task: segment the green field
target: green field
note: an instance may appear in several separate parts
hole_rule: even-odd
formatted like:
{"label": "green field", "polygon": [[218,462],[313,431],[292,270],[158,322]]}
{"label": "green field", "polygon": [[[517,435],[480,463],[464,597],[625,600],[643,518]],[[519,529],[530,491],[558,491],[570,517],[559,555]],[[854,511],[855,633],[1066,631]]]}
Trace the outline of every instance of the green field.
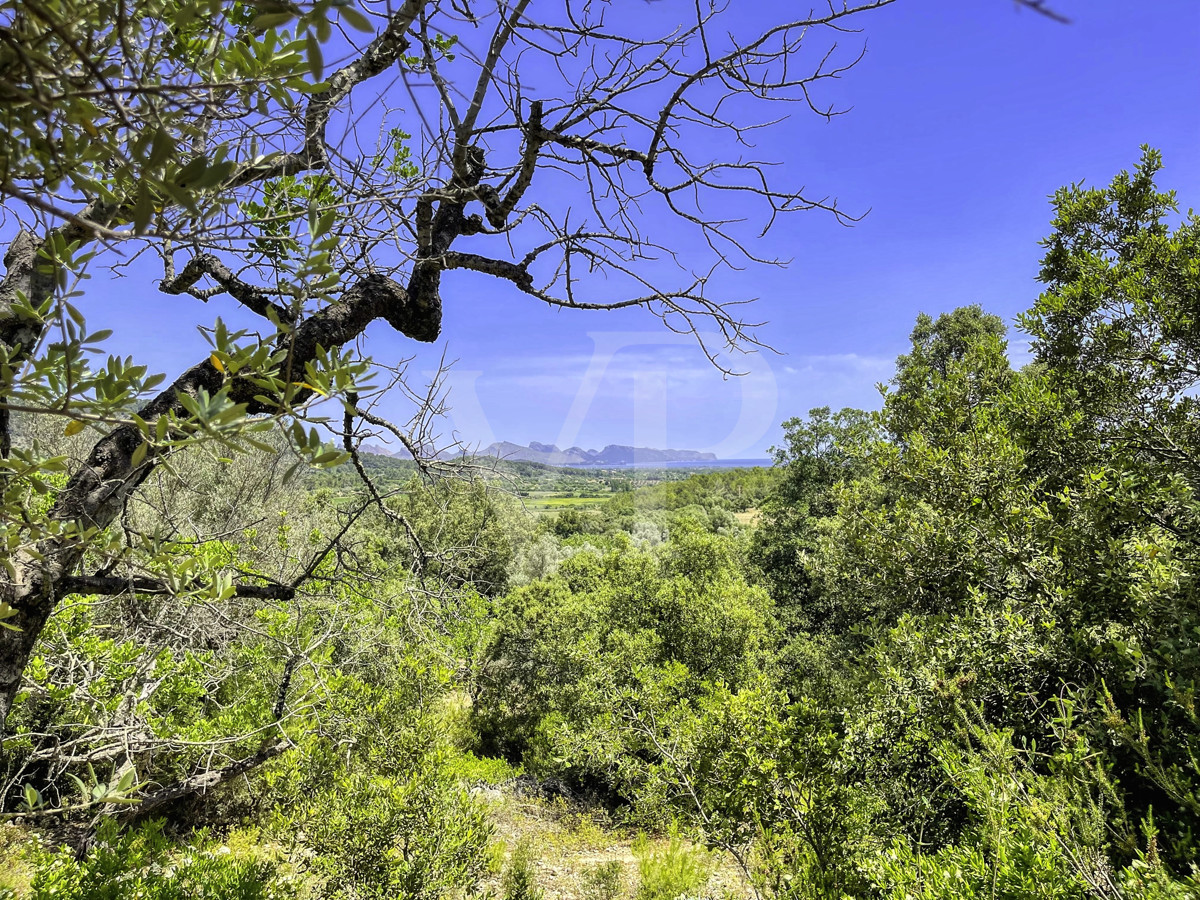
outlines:
{"label": "green field", "polygon": [[603,505],[610,499],[611,495],[581,497],[545,492],[537,492],[528,496],[519,498],[521,503],[526,509],[539,515],[559,511],[565,509],[596,508]]}

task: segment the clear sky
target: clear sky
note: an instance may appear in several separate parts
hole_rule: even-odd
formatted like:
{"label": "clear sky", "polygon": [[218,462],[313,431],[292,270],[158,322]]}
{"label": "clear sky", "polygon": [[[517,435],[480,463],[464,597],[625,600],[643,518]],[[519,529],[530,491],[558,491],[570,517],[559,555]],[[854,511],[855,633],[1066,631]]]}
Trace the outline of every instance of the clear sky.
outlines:
{"label": "clear sky", "polygon": [[[802,112],[758,139],[758,156],[780,164],[779,177],[837,197],[847,212],[871,212],[851,229],[816,211],[784,218],[756,249],[793,260],[788,269],[750,268],[721,282],[730,295],[759,298],[749,318],[766,322],[758,335],[779,352],[745,359],[746,378],[723,379],[690,341],[674,339],[645,314],[556,311],[470,273],[452,273],[444,279],[444,338],[434,347],[418,347],[375,323],[366,350],[385,362],[417,354],[410,371],[429,372],[443,352],[457,363],[450,378],[453,428],[468,442],[535,441],[598,447],[613,442],[714,450],[722,457],[760,457],[780,437],[779,422],[817,405],[877,407],[876,382],[887,380],[918,311],[935,313],[973,302],[1010,320],[1037,297],[1038,240],[1049,232],[1049,194],[1070,181],[1102,184],[1137,161],[1143,142],[1163,150],[1166,165],[1159,185],[1176,189],[1184,209],[1200,201],[1200,0],[1055,0],[1054,6],[1074,21],[1063,26],[1001,0],[904,0],[861,18],[862,34],[845,39],[867,44],[865,60],[826,96],[854,109],[829,123]],[[203,350],[199,338],[178,339],[175,297],[152,300],[150,309],[126,301],[130,281],[112,287],[97,273],[87,304],[98,326],[116,328],[113,346],[173,375]],[[755,18],[781,20],[797,7],[781,0],[731,0]],[[691,0],[658,0],[649,13],[644,0],[612,0],[635,14],[663,17],[692,8]],[[228,313],[214,309],[186,309],[186,322]],[[399,400],[382,408],[400,414]]]}

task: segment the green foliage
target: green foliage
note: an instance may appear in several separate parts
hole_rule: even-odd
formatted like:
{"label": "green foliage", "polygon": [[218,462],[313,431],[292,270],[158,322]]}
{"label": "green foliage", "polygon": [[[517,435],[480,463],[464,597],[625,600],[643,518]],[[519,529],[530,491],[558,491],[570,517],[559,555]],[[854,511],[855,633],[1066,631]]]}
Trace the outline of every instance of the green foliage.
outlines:
{"label": "green foliage", "polygon": [[672,900],[687,895],[693,895],[707,884],[713,869],[713,863],[709,853],[702,848],[692,846],[673,828],[663,849],[656,847],[643,836],[634,847],[634,854],[637,859],[639,880],[635,900]]}
{"label": "green foliage", "polygon": [[336,208],[339,198],[330,178],[326,176],[304,176],[300,178],[288,175],[265,182],[262,186],[261,201],[247,200],[241,204],[242,211],[254,222],[260,233],[250,246],[269,260],[282,261],[294,257],[300,250],[299,238],[293,234],[293,223],[297,222],[311,210],[326,211]]}
{"label": "green foliage", "polygon": [[865,471],[861,447],[874,436],[878,427],[869,413],[848,408],[832,414],[828,406],[811,410],[807,419],[792,418],[783,423],[786,445],[774,450],[777,465],[783,469],[763,499],[763,519],[752,540],[750,556],[765,575],[783,625],[792,635],[844,627],[837,619],[837,608],[824,599],[811,578],[805,560],[816,548],[819,522],[837,510],[833,487]]}
{"label": "green foliage", "polygon": [[1191,867],[1188,875],[1176,878],[1156,859],[1148,860],[1144,857],[1136,860],[1127,868],[1120,873],[1119,887],[1125,896],[1140,898],[1140,900],[1197,900],[1200,896],[1200,872],[1194,863]]}
{"label": "green foliage", "polygon": [[618,860],[610,860],[606,862],[597,863],[585,870],[582,878],[585,897],[589,900],[617,900],[623,892],[624,864]]}
{"label": "green foliage", "polygon": [[[308,88],[307,76],[320,68],[320,42],[330,34],[331,2],[317,2],[307,9],[254,17],[248,29],[247,5],[198,2],[173,3],[145,0],[130,4],[103,2],[55,2],[32,7],[9,0],[0,6],[8,37],[0,47],[0,83],[6,99],[1,117],[6,193],[67,192],[121,208],[141,233],[161,214],[164,203],[176,203],[196,219],[212,215],[224,199],[221,190],[240,162],[225,143],[197,153],[207,123],[180,99],[199,81],[238,83],[239,87],[222,95],[228,116],[290,108],[296,94]],[[95,88],[95,78],[143,87],[115,104]],[[90,75],[78,74],[85,64]]]}
{"label": "green foliage", "polygon": [[769,666],[772,646],[770,602],[763,591],[748,585],[737,563],[738,544],[729,539],[686,530],[653,552],[628,549],[599,556],[582,552],[563,563],[553,577],[515,590],[497,603],[495,626],[485,651],[473,708],[484,746],[510,753],[532,751],[539,766],[560,767],[566,762],[604,769],[608,766],[605,733],[621,719],[614,697],[637,706],[643,698],[698,697],[706,683],[721,681],[736,686],[748,682]]}
{"label": "green foliage", "polygon": [[[777,468],[674,477],[634,490],[633,476],[514,467],[519,491],[555,511],[536,521],[484,480],[424,482],[403,462],[366,459],[389,493],[389,514],[360,510],[332,451],[297,418],[284,439],[327,473],[292,485],[237,458],[191,452],[200,434],[232,447],[251,440],[240,408],[221,392],[188,397],[187,414],[138,424],[146,451],[171,453],[126,510],[121,529],[139,536],[139,570],[169,585],[175,597],[65,604],[46,626],[3,742],[7,807],[34,817],[120,799],[214,764],[214,745],[233,762],[279,730],[297,746],[256,775],[253,805],[274,836],[298,846],[313,887],[331,897],[459,897],[474,891],[495,853],[485,812],[466,793],[469,782],[500,783],[520,771],[558,775],[614,804],[627,822],[684,823],[710,848],[732,854],[762,895],[776,900],[1196,897],[1200,808],[1200,685],[1198,336],[1192,314],[1200,273],[1200,224],[1153,185],[1160,160],[1147,150],[1139,167],[1104,189],[1059,191],[1041,274],[1047,289],[1021,323],[1034,339],[1035,362],[1012,369],[1003,322],[973,306],[918,320],[878,413],[820,408],[787,423]],[[165,898],[184,885],[264,898],[289,889],[271,866],[201,849],[174,849],[150,828],[122,837],[109,827],[83,862],[47,852],[36,857],[35,895],[89,896],[107,878]],[[8,540],[85,539],[88,567],[98,570],[129,552],[115,533],[63,535],[44,515],[65,480],[61,428],[44,428],[5,462],[9,520],[35,523]],[[98,373],[76,365],[100,339],[64,305],[70,340],[18,387],[42,404],[88,395],[115,415],[144,387],[144,373],[117,360]],[[715,858],[673,833],[661,851],[639,844],[640,900],[668,900],[702,890]],[[219,325],[210,336],[222,372],[250,371],[287,395],[272,353]],[[362,373],[358,364],[327,353],[302,376],[321,394],[347,393]],[[505,900],[539,900],[529,845],[519,845],[502,875]],[[294,181],[269,188],[283,218],[320,204],[323,184]],[[299,579],[311,586],[299,603],[238,597],[235,586]],[[589,871],[583,887],[594,900],[615,900],[623,889],[619,865]],[[405,134],[376,163],[410,178]],[[318,240],[298,267],[320,268]],[[751,534],[734,515],[762,511]],[[266,201],[252,213],[274,222]],[[328,552],[335,531],[346,553]]]}
{"label": "green foliage", "polygon": [[833,713],[807,701],[791,705],[783,693],[755,686],[735,693],[714,689],[692,709],[681,705],[640,718],[636,723],[659,746],[671,746],[643,781],[639,802],[693,820],[709,844],[734,854],[746,867],[758,887],[772,896],[795,898],[841,898],[865,887],[858,863],[879,844],[875,820],[881,804],[862,783],[862,763]]}
{"label": "green foliage", "polygon": [[507,573],[507,579],[510,586],[516,588],[554,575],[562,563],[581,552],[602,552],[602,548],[589,542],[587,538],[571,541],[560,539],[556,533],[542,532],[523,544],[515,553]]}
{"label": "green foliage", "polygon": [[958,900],[962,898],[996,898],[1000,900],[1082,900],[1086,895],[1083,886],[1067,874],[1061,856],[1043,845],[1034,830],[1018,825],[1002,836],[1007,842],[989,852],[982,847],[968,844],[943,848],[934,854],[921,854],[901,845],[886,853],[881,878],[882,896],[894,900]]}
{"label": "green foliage", "polygon": [[404,546],[401,551],[410,556],[410,565],[453,586],[470,586],[489,596],[503,591],[507,584],[507,574],[517,548],[527,537],[532,525],[518,513],[511,501],[481,479],[466,480],[442,479],[430,484],[413,478],[395,507],[409,524],[416,539],[416,547]]}
{"label": "green foliage", "polygon": [[410,759],[401,778],[355,773],[342,778],[303,818],[304,844],[315,854],[311,869],[324,880],[326,896],[388,898],[398,895],[429,900],[457,891],[472,888],[485,871],[487,847],[491,832],[481,812],[457,786],[442,760],[435,758]]}
{"label": "green foliage", "polygon": [[677,510],[689,507],[699,507],[707,510],[718,509],[741,512],[759,506],[777,481],[777,472],[764,468],[721,469],[693,474],[683,480],[663,482],[640,488],[626,495],[619,495],[611,501],[614,506],[627,497],[629,505],[641,510]]}
{"label": "green foliage", "polygon": [[602,534],[605,530],[605,524],[598,511],[573,509],[569,508],[558,512],[551,521],[549,527],[554,534],[561,539],[569,538],[582,535],[595,535]]}
{"label": "green foliage", "polygon": [[294,837],[307,852],[311,874],[319,878],[326,896],[387,898],[399,895],[429,900],[472,888],[485,871],[491,831],[484,812],[468,795],[446,735],[445,701],[452,673],[439,662],[437,645],[429,634],[407,635],[399,619],[386,622],[381,641],[364,654],[362,645],[352,639],[334,650],[335,667],[324,672],[324,690],[329,693],[321,737],[308,738],[300,754],[283,760],[268,777],[273,805],[272,830]]}
{"label": "green foliage", "polygon": [[[270,642],[251,634],[238,635],[217,650],[195,647],[148,646],[133,634],[121,633],[128,619],[139,614],[165,621],[189,618],[187,610],[151,603],[134,611],[81,601],[53,618],[28,669],[28,682],[11,713],[3,760],[15,771],[31,755],[63,740],[76,744],[80,762],[49,772],[39,791],[51,806],[79,803],[72,779],[80,777],[91,783],[96,777],[85,764],[94,748],[104,747],[112,722],[121,723],[132,750],[147,754],[141,775],[163,784],[184,776],[204,752],[205,741],[219,735],[224,738],[223,754],[251,753],[262,741],[253,732],[271,719],[277,684],[283,665]],[[205,618],[205,612],[227,612],[230,616],[264,623],[254,609],[235,609],[231,603],[219,603],[190,618]],[[109,781],[111,763],[102,763],[100,782]],[[172,748],[177,752],[150,753],[153,747]]]}
{"label": "green foliage", "polygon": [[[789,637],[782,659],[790,664],[789,689],[816,699],[834,717],[838,746],[817,772],[860,771],[866,792],[829,801],[848,816],[860,810],[863,830],[905,835],[884,855],[868,843],[850,850],[840,871],[869,871],[884,896],[1121,896],[1190,890],[1185,870],[1195,854],[1200,776],[1194,694],[1200,658],[1193,565],[1198,507],[1191,461],[1195,452],[1195,345],[1187,304],[1200,276],[1195,216],[1172,231],[1166,222],[1175,200],[1153,187],[1159,157],[1148,151],[1134,175],[1122,174],[1106,189],[1066,188],[1055,197],[1056,216],[1041,274],[1048,288],[1021,324],[1034,335],[1035,363],[1016,372],[1007,364],[1003,323],[974,306],[919,320],[876,423],[833,420],[825,410],[789,427],[784,473],[754,544]],[[745,833],[767,859],[768,838]],[[775,766],[787,756],[774,748],[761,754]],[[1138,823],[1154,823],[1145,842],[1136,837]],[[866,890],[849,882],[828,892]],[[734,811],[730,822],[755,821]]]}
{"label": "green foliage", "polygon": [[898,442],[905,443],[918,434],[935,447],[951,437],[987,402],[1006,387],[1012,374],[1007,357],[1006,329],[1001,319],[973,305],[940,315],[936,321],[926,314],[920,314],[912,333],[910,354],[899,356],[892,391],[885,394],[888,429]]}
{"label": "green foliage", "polygon": [[[1137,432],[1150,441],[1142,450],[1151,458],[1162,458],[1167,436],[1191,439],[1195,400],[1188,394],[1196,379],[1191,364],[1200,349],[1200,337],[1190,304],[1196,277],[1196,256],[1200,241],[1200,219],[1190,212],[1173,232],[1167,221],[1178,209],[1174,193],[1158,191],[1153,180],[1163,164],[1160,153],[1144,147],[1142,159],[1133,173],[1121,172],[1107,188],[1062,187],[1054,196],[1054,232],[1046,241],[1040,277],[1047,289],[1020,322],[1033,338],[1036,357],[1048,366],[1058,383],[1076,393],[1093,427],[1127,440]],[[1182,453],[1171,458],[1189,474],[1192,467]],[[1160,424],[1157,439],[1146,433],[1153,422]]]}
{"label": "green foliage", "polygon": [[1039,751],[1035,745],[1019,750],[1013,745],[1011,732],[990,729],[977,711],[966,717],[956,739],[943,741],[936,752],[950,786],[961,795],[971,817],[968,826],[956,841],[930,854],[919,853],[912,844],[897,844],[882,857],[879,879],[886,896],[952,897],[1065,898],[1112,895],[1115,876],[1107,853],[1110,838],[1121,829],[1123,809],[1101,758],[1076,728],[1071,701],[1063,700],[1054,723],[1055,739],[1052,752]]}
{"label": "green foliage", "polygon": [[281,900],[298,895],[297,886],[280,876],[275,863],[262,859],[240,858],[230,854],[228,847],[215,847],[198,836],[185,846],[175,846],[164,836],[160,824],[152,823],[122,834],[113,820],[105,819],[100,822],[95,839],[82,859],[66,847],[56,852],[45,850],[37,852],[28,900],[119,900],[136,897],[152,900]]}
{"label": "green foliage", "polygon": [[[48,807],[79,803],[74,777],[107,786],[132,765],[147,792],[191,775],[205,765],[219,766],[253,754],[263,746],[263,730],[280,728],[297,738],[340,701],[321,692],[331,665],[332,638],[349,619],[364,626],[352,655],[364,654],[379,627],[380,614],[353,586],[353,580],[327,562],[312,571],[329,594],[302,604],[235,596],[229,572],[237,572],[243,584],[255,576],[288,581],[307,569],[326,545],[322,535],[337,518],[297,485],[280,485],[285,457],[264,468],[246,458],[218,459],[195,452],[176,454],[170,470],[157,471],[146,483],[154,505],[136,497],[130,504],[123,524],[145,535],[165,530],[164,522],[186,522],[200,534],[213,530],[227,535],[224,541],[161,540],[151,572],[177,587],[177,597],[74,598],[49,618],[10,716],[0,761],[7,773],[5,807],[13,808],[23,782],[37,789]],[[115,761],[110,750],[117,734],[127,755]],[[376,603],[396,590],[377,583]],[[65,744],[75,749],[61,758],[54,749]],[[238,527],[247,520],[259,522],[259,528]]]}
{"label": "green foliage", "polygon": [[537,883],[536,873],[530,844],[526,841],[521,841],[512,851],[502,876],[502,900],[542,900],[543,892]]}
{"label": "green foliage", "polygon": [[[421,172],[413,160],[411,148],[408,143],[413,136],[399,127],[393,127],[387,132],[388,148],[376,155],[374,162],[375,167],[382,166],[387,173],[403,180],[416,178]],[[435,41],[446,40],[441,36],[436,36]]]}
{"label": "green foliage", "polygon": [[479,756],[469,750],[454,755],[450,761],[450,765],[457,780],[469,784],[480,784],[498,785],[513,780],[522,774],[521,768],[502,758]]}

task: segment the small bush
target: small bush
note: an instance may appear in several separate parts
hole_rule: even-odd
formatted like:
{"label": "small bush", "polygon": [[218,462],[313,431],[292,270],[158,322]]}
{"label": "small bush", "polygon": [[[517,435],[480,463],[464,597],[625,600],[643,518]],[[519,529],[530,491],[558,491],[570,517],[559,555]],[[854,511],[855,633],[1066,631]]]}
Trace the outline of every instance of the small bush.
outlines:
{"label": "small bush", "polygon": [[684,895],[694,894],[707,883],[713,869],[711,854],[702,848],[689,845],[674,829],[665,849],[654,850],[643,836],[634,845],[634,853],[638,860],[640,881],[635,900],[673,900]]}
{"label": "small bush", "polygon": [[504,841],[493,841],[488,846],[486,853],[486,870],[488,874],[494,875],[498,875],[503,872],[505,865],[505,859],[507,852],[507,848]]}
{"label": "small bush", "polygon": [[522,841],[514,849],[502,877],[503,900],[542,900],[543,892],[537,884],[530,848],[527,842]]}
{"label": "small bush", "polygon": [[406,779],[353,774],[338,781],[336,795],[321,796],[307,812],[302,839],[314,856],[310,867],[325,880],[325,895],[331,898],[387,898],[401,896],[415,900],[433,900],[448,893],[472,890],[485,871],[491,830],[484,813],[451,779],[447,769],[433,760],[422,758]]}
{"label": "small bush", "polygon": [[612,860],[607,862],[596,864],[585,871],[583,878],[584,893],[588,900],[616,900],[622,894],[623,884],[624,866],[620,861]]}

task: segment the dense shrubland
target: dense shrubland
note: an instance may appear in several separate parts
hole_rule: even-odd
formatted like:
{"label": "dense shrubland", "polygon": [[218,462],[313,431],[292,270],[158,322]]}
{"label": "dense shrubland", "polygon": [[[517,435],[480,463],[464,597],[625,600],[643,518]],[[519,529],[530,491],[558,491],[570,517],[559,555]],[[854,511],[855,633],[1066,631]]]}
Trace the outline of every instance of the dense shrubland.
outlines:
{"label": "dense shrubland", "polygon": [[[406,472],[383,512],[358,506],[341,483],[279,485],[277,473],[234,460],[189,456],[145,486],[122,525],[177,543],[197,573],[232,568],[281,583],[313,575],[291,602],[199,589],[181,599],[79,597],[61,606],[46,630],[8,724],[3,753],[3,808],[25,822],[2,837],[15,885],[35,897],[148,896],[224,896],[437,897],[470,894],[499,870],[487,813],[469,788],[523,771],[607,808],[615,822],[673,834],[663,855],[643,854],[642,896],[659,900],[701,890],[710,857],[680,841],[679,832],[733,857],[756,892],[774,898],[1200,897],[1200,726],[1194,696],[1200,669],[1200,612],[1194,569],[1200,547],[1195,386],[1200,374],[1200,223],[1153,185],[1159,158],[1148,150],[1139,168],[1100,190],[1060,190],[1040,272],[1045,291],[1018,324],[1032,340],[1032,361],[1012,366],[1003,321],[973,306],[918,320],[877,413],[820,409],[787,422],[775,469],[716,472],[618,494],[602,506],[535,518],[484,480],[430,483]],[[538,896],[528,845],[514,852],[500,885],[509,900]],[[596,868],[594,893],[613,900],[620,878]],[[180,524],[203,520],[206,541]]]}
{"label": "dense shrubland", "polygon": [[[676,641],[671,597],[655,600],[656,620],[647,622],[621,591],[642,557],[624,551],[571,560],[556,576],[502,598],[483,669],[497,686],[475,695],[480,735],[536,769],[603,778],[636,817],[684,819],[711,844],[734,852],[764,891],[787,896],[960,897],[1190,896],[1195,893],[1200,780],[1195,699],[1200,629],[1193,568],[1197,545],[1195,388],[1199,339],[1193,314],[1200,281],[1200,223],[1174,217],[1174,200],[1154,187],[1159,158],[1148,151],[1138,169],[1101,190],[1063,189],[1040,272],[1045,291],[1019,324],[1032,339],[1033,361],[1018,370],[1009,361],[1005,324],[975,306],[918,321],[877,413],[820,409],[787,423],[780,478],[759,503],[763,520],[750,534],[733,534],[722,524],[674,520],[666,542],[650,551],[662,572],[684,561],[691,613],[702,620],[721,584],[710,649]],[[720,490],[707,507],[720,510],[731,491]],[[655,598],[657,583],[636,592]]]}

